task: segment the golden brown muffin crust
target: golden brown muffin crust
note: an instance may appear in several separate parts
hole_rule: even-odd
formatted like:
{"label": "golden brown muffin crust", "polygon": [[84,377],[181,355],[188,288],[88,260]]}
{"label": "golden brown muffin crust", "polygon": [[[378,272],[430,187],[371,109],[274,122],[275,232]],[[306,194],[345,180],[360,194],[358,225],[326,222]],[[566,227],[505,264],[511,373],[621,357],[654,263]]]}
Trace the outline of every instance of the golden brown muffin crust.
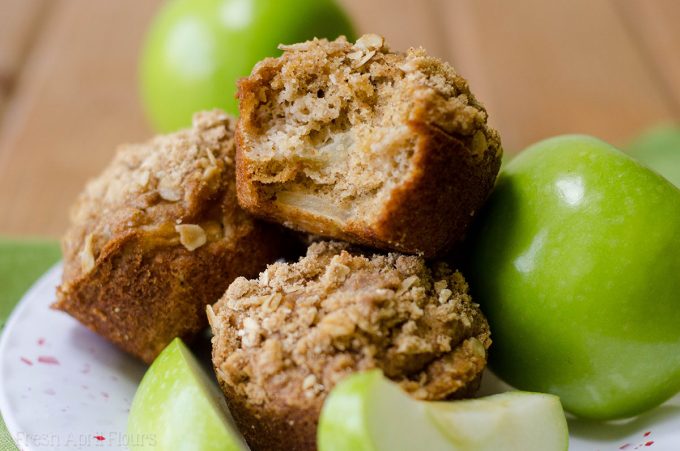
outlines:
{"label": "golden brown muffin crust", "polygon": [[145,143],[121,146],[112,161],[99,176],[89,182],[71,209],[70,216],[71,225],[63,241],[67,275],[69,279],[84,273],[114,235],[140,229],[149,231],[150,238],[160,239],[159,235],[168,235],[168,239],[178,241],[180,235],[175,229],[176,225],[212,221],[216,224],[207,224],[208,238],[221,239],[221,232],[210,229],[222,222],[222,214],[235,216],[224,222],[238,224],[244,231],[251,226],[251,221],[240,209],[230,206],[220,210],[219,199],[226,191],[233,191],[233,163],[234,153],[233,136],[234,120],[223,113],[216,110],[196,114],[193,127],[170,135],[160,135]]}
{"label": "golden brown muffin crust", "polygon": [[[284,54],[279,58],[269,58],[256,65],[251,75],[239,82],[240,118],[237,128],[237,173],[239,202],[251,212],[300,230],[382,248],[433,256],[449,249],[460,240],[471,218],[488,196],[499,168],[502,151],[497,132],[488,126],[486,111],[470,92],[467,82],[449,65],[427,54],[423,49],[410,49],[405,53],[391,52],[378,35],[365,35],[354,45],[341,38],[335,41],[318,40],[282,47]],[[406,225],[426,216],[430,221],[418,220],[418,227]]]}
{"label": "golden brown muffin crust", "polygon": [[462,276],[443,263],[436,263],[431,270],[420,257],[396,254],[382,255],[364,255],[339,242],[321,242],[310,245],[306,257],[293,264],[275,263],[262,272],[257,280],[236,279],[219,302],[207,311],[213,331],[213,360],[219,381],[230,402],[232,413],[253,449],[313,449],[318,415],[325,396],[336,383],[350,373],[377,367],[417,399],[438,400],[471,394],[486,363],[486,351],[491,343],[487,322],[467,293],[468,287]]}
{"label": "golden brown muffin crust", "polygon": [[216,110],[195,115],[192,128],[155,138],[144,144],[122,146],[111,163],[99,177],[89,182],[71,211],[71,225],[62,242],[64,258],[64,275],[54,307],[67,312],[89,327],[148,363],[176,336],[189,339],[206,325],[204,306],[215,301],[235,277],[246,274],[253,275],[283,254],[285,235],[274,226],[255,221],[237,206],[235,189],[233,129],[235,120]]}

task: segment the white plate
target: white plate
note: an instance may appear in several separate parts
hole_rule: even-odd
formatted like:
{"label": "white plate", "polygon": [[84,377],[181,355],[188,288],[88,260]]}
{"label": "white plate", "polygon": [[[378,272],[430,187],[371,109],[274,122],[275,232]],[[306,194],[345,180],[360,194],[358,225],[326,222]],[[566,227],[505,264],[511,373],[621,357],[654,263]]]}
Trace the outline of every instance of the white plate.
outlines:
{"label": "white plate", "polygon": [[[0,341],[0,409],[10,432],[21,449],[29,451],[72,449],[125,449],[129,442],[144,440],[144,437],[131,437],[126,434],[126,422],[130,404],[145,367],[78,323],[67,315],[50,309],[61,273],[61,266],[57,265],[45,274],[26,294],[8,321]],[[680,451],[680,395],[657,409],[634,419],[614,424],[591,423],[570,419],[571,442],[570,451],[611,451],[625,450]],[[481,391],[485,394],[502,391],[505,387],[488,373]]]}

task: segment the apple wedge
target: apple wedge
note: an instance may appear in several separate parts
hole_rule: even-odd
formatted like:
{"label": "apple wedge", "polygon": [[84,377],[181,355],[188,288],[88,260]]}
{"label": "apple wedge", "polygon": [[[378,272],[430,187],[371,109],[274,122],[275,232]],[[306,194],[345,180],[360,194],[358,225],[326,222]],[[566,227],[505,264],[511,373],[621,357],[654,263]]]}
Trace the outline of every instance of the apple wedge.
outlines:
{"label": "apple wedge", "polygon": [[233,423],[225,402],[215,383],[208,378],[191,352],[180,339],[176,338],[165,348],[148,369],[134,397],[128,419],[129,446],[131,450],[141,449],[168,450],[236,451],[247,450],[244,440]]}
{"label": "apple wedge", "polygon": [[553,395],[519,391],[514,391],[476,399],[446,402],[425,402],[425,409],[428,416],[449,440],[453,449],[482,451],[523,450],[566,451],[568,447],[568,429],[566,419],[559,398]]}
{"label": "apple wedge", "polygon": [[559,399],[552,395],[522,392],[507,393],[474,400],[443,402],[426,402],[414,400],[401,390],[399,386],[385,378],[378,369],[348,376],[334,388],[325,402],[320,418],[318,432],[319,451],[413,451],[418,450],[439,451],[487,451],[563,451],[568,449],[568,431],[565,417]]}

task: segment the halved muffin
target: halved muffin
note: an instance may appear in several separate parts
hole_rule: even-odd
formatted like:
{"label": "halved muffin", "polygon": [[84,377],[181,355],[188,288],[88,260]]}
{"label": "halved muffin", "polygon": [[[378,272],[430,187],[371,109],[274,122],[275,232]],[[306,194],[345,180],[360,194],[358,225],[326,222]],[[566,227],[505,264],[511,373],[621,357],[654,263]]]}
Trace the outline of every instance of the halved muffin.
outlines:
{"label": "halved muffin", "polygon": [[476,304],[472,303],[464,277],[443,263],[427,265],[421,257],[398,254],[373,255],[352,249],[345,243],[321,242],[310,245],[306,256],[295,263],[274,263],[255,279],[238,278],[232,283],[222,299],[207,310],[213,333],[213,361],[218,380],[227,398],[231,412],[252,450],[314,450],[319,412],[326,396],[336,383],[352,372],[380,367],[386,376],[397,382],[415,398],[429,400],[448,399],[470,395],[477,389],[491,341],[487,322]]}
{"label": "halved muffin", "polygon": [[288,239],[285,229],[255,220],[238,207],[236,198],[234,164],[233,119],[218,110],[195,115],[192,128],[168,135],[156,137],[144,144],[122,146],[113,160],[99,177],[89,182],[71,211],[71,224],[63,240],[64,272],[62,285],[58,289],[54,308],[67,312],[88,327],[148,363],[176,336],[188,340],[207,325],[205,306],[216,301],[236,276],[252,276],[283,255]]}
{"label": "halved muffin", "polygon": [[448,250],[461,240],[466,229],[492,189],[501,161],[502,151],[498,133],[488,126],[486,111],[469,90],[467,82],[449,65],[419,49],[411,49],[405,53],[390,52],[380,35],[364,35],[354,45],[341,37],[334,41],[316,40],[280,47],[285,51],[281,57],[266,59],[255,66],[251,75],[239,82],[240,119],[237,126],[237,185],[239,202],[247,211],[299,230],[370,246],[432,257]]}

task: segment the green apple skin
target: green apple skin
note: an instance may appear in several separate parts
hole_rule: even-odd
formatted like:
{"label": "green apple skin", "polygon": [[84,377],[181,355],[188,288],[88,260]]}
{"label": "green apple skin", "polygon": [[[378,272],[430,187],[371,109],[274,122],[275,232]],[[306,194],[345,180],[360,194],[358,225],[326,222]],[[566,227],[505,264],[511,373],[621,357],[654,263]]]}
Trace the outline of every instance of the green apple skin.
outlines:
{"label": "green apple skin", "polygon": [[214,383],[208,378],[191,352],[177,337],[162,352],[151,365],[140,384],[133,400],[128,419],[128,429],[129,445],[131,450],[163,450],[240,451],[246,450],[242,437],[232,422],[223,397]]}
{"label": "green apple skin", "polygon": [[632,142],[629,145],[626,150],[629,154],[639,161],[656,171],[678,187],[680,187],[680,126],[673,124],[668,124],[655,127],[642,134]]}
{"label": "green apple skin", "polygon": [[565,451],[568,447],[568,431],[565,417],[559,399],[552,395],[516,392],[501,394],[473,400],[432,402],[417,401],[409,396],[395,383],[384,377],[379,369],[350,375],[335,386],[324,403],[319,422],[317,444],[320,451],[385,451],[408,450],[449,451],[524,451],[530,449],[545,451]]}
{"label": "green apple skin", "polygon": [[158,131],[167,132],[189,125],[193,113],[204,109],[221,108],[233,114],[238,113],[235,96],[237,80],[249,74],[255,63],[266,57],[281,54],[277,47],[280,43],[289,44],[307,40],[314,37],[334,39],[342,34],[353,40],[355,35],[352,25],[343,11],[334,0],[175,0],[167,2],[155,18],[147,35],[140,62],[141,93],[147,116]]}
{"label": "green apple skin", "polygon": [[513,159],[506,167],[482,215],[471,248],[472,261],[469,273],[473,294],[488,317],[495,339],[490,354],[491,366],[502,379],[520,389],[557,394],[567,410],[583,418],[606,420],[633,416],[660,404],[680,390],[680,191],[671,183],[606,143],[588,136],[559,136],[535,144]]}

